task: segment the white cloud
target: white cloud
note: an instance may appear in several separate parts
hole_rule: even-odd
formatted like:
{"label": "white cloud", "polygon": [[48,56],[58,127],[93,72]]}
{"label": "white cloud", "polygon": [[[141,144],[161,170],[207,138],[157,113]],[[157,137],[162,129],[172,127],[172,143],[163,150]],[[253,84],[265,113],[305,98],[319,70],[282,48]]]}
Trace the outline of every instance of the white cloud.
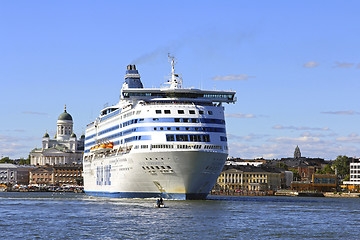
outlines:
{"label": "white cloud", "polygon": [[334,68],[350,68],[354,66],[354,63],[340,62],[335,62],[335,64]]}
{"label": "white cloud", "polygon": [[360,136],[358,134],[354,133],[351,134],[346,137],[340,137],[336,138],[337,141],[351,143],[360,143]]}
{"label": "white cloud", "polygon": [[225,114],[225,117],[234,118],[254,118],[257,117],[253,114],[247,114],[239,113],[235,113],[233,114]]}
{"label": "white cloud", "polygon": [[48,113],[38,112],[29,111],[26,111],[22,112],[23,114],[34,115],[50,115]]}
{"label": "white cloud", "polygon": [[310,127],[302,126],[298,127],[292,126],[288,126],[276,125],[272,127],[274,128],[272,129],[283,130],[287,130],[285,129],[292,130],[308,130],[323,131],[327,131],[330,129],[327,127],[320,128],[316,127]]}
{"label": "white cloud", "polygon": [[252,141],[262,139],[266,137],[268,137],[268,135],[262,134],[264,135],[258,134],[252,134],[251,132],[251,134],[244,136],[239,136],[231,134],[227,134],[228,139],[234,140],[239,141],[237,140]]}
{"label": "white cloud", "polygon": [[16,137],[14,136],[0,135],[0,157],[3,156],[8,156],[11,158],[27,157],[30,151],[31,151],[31,147],[27,145],[29,142],[37,138]]}
{"label": "white cloud", "polygon": [[353,115],[360,114],[360,112],[358,112],[351,110],[347,110],[345,111],[335,111],[321,112],[322,114],[326,114],[341,115]]}
{"label": "white cloud", "polygon": [[321,142],[320,138],[316,137],[305,136],[301,136],[299,137],[279,137],[271,139],[269,139],[270,142],[285,143],[290,144],[294,144],[298,145],[300,143],[316,143]]}
{"label": "white cloud", "polygon": [[217,81],[238,81],[247,80],[251,78],[255,78],[254,76],[250,76],[246,74],[231,75],[230,73],[230,75],[220,76],[213,77],[212,80]]}
{"label": "white cloud", "polygon": [[319,64],[319,63],[314,61],[310,61],[308,62],[303,65],[303,67],[310,68],[314,68],[320,65]]}
{"label": "white cloud", "polygon": [[302,136],[313,137],[333,137],[338,135],[334,133],[324,134],[318,133],[308,132],[304,132],[300,135]]}

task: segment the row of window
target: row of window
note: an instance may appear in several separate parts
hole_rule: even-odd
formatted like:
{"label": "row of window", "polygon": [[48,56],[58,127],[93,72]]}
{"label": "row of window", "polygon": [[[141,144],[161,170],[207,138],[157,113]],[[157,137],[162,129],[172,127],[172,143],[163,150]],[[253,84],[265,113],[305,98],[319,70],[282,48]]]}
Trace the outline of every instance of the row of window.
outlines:
{"label": "row of window", "polygon": [[216,145],[206,145],[205,144],[204,149],[215,149],[222,150],[222,146]]}
{"label": "row of window", "polygon": [[143,149],[147,149],[148,147],[148,145],[136,145],[135,144],[134,149],[140,149],[138,148]]}
{"label": "row of window", "polygon": [[[142,123],[161,122],[165,122],[186,123],[201,123],[220,124],[225,125],[225,120],[221,119],[201,118],[141,118],[139,119],[134,119],[130,120],[118,125],[113,126],[104,130],[100,131],[98,135],[101,135],[115,130],[121,128],[126,127],[133,124]],[[85,140],[87,140],[91,139],[96,136],[96,134],[92,134],[92,135],[86,137]]]}
{"label": "row of window", "polygon": [[166,166],[142,166],[142,167],[144,170],[148,170],[153,169],[153,170],[158,169],[158,170],[163,169],[173,169],[169,166],[164,167]]}
{"label": "row of window", "polygon": [[[165,127],[141,127],[129,129],[125,131],[114,134],[103,138],[99,139],[99,141],[109,140],[123,136],[130,134],[134,132],[145,132],[154,130],[155,131],[159,130],[161,131],[165,130],[170,131],[195,131],[210,132],[214,132],[225,133],[225,128],[205,127],[167,127],[163,126]],[[86,142],[85,147],[87,147],[91,146],[95,144],[95,140],[91,142],[87,143]],[[222,141],[227,141],[227,137],[223,136],[219,138]]]}
{"label": "row of window", "polygon": [[[174,122],[192,123],[204,123],[221,124],[225,125],[225,120],[219,119],[200,118],[199,118],[174,118]],[[155,119],[152,120],[155,121]]]}
{"label": "row of window", "polygon": [[173,149],[174,147],[174,145],[164,144],[155,144],[150,146],[152,146],[152,148],[157,149],[155,148],[168,149]]}
{"label": "row of window", "polygon": [[102,116],[101,121],[103,121],[120,113],[120,110],[119,109],[114,111],[103,112],[102,115],[107,115],[103,117]]}
{"label": "row of window", "polygon": [[[177,113],[180,114],[185,114],[185,111],[183,110],[177,110]],[[164,110],[163,114],[164,113],[165,114],[171,114],[171,110]],[[155,113],[158,114],[162,114],[162,112],[162,110],[155,110]],[[189,110],[189,114],[194,114],[196,113],[195,110]],[[201,116],[202,114],[203,116],[204,112],[203,110],[199,110],[198,112]],[[212,111],[208,111],[206,112],[210,115],[213,115],[213,112]]]}
{"label": "row of window", "polygon": [[75,176],[73,177],[80,176],[82,175],[80,174],[76,175],[78,174],[64,174],[66,173],[63,174],[59,173],[61,174],[55,174],[56,178],[58,175],[59,177],[64,176],[62,177],[69,176],[67,177],[71,176],[69,177]]}
{"label": "row of window", "polygon": [[208,134],[202,135],[193,135],[177,134],[175,135],[171,134],[167,134],[166,136],[166,140],[169,141],[182,141],[199,142],[210,142],[210,137]]}
{"label": "row of window", "polygon": [[318,183],[329,184],[335,184],[336,181],[335,178],[314,178],[314,183]]}
{"label": "row of window", "polygon": [[235,174],[228,173],[224,173],[220,175],[222,176],[220,177],[224,177],[227,176],[227,177],[231,176],[231,175],[236,177],[238,178],[242,177],[240,176],[243,175],[243,177],[247,177],[252,178],[256,177],[260,178],[258,177],[262,178],[260,177],[264,178],[268,176],[265,174],[239,174],[233,173]]}
{"label": "row of window", "polygon": [[[32,178],[32,181],[38,181],[36,182],[43,181],[50,181],[53,179],[49,178]],[[63,179],[64,180],[57,180],[54,182],[73,182],[73,180],[69,179],[71,180],[67,180]],[[75,179],[74,182],[76,182]]]}
{"label": "row of window", "polygon": [[[205,127],[167,127],[163,126],[165,127],[154,127],[153,130],[155,131],[159,130],[164,131],[162,130],[172,131],[176,130],[177,131],[194,131],[211,132],[218,132],[225,133],[225,128],[221,128]],[[150,131],[151,127],[142,127],[140,128],[136,128],[140,131]]]}
{"label": "row of window", "polygon": [[99,135],[101,135],[109,132],[114,130],[119,129],[119,125],[115,125],[115,126],[109,128],[105,130],[99,132]]}
{"label": "row of window", "polygon": [[[121,110],[119,109],[116,110],[112,109],[114,110],[109,112],[105,111],[100,115],[104,116],[100,118],[100,122],[112,117],[121,113]],[[131,115],[135,115],[135,111],[131,111],[119,117],[122,119],[123,119],[133,116]],[[127,108],[132,106],[130,104],[125,107],[122,109],[126,111],[126,107]],[[138,115],[142,112],[140,110],[136,112],[136,115]],[[95,123],[92,123],[87,126],[89,127],[91,126]]]}
{"label": "row of window", "polygon": [[215,94],[217,93],[208,94],[192,92],[185,92],[187,93],[179,92],[123,92],[123,96],[124,98],[137,97],[147,97],[168,98],[197,98],[206,98],[211,99],[215,98],[221,100],[219,99],[226,101],[233,101],[234,97],[234,94]]}
{"label": "row of window", "polygon": [[[243,179],[243,183],[267,183],[267,180],[265,179]],[[240,181],[236,181],[240,179],[219,179],[219,182],[228,183],[240,183]]]}

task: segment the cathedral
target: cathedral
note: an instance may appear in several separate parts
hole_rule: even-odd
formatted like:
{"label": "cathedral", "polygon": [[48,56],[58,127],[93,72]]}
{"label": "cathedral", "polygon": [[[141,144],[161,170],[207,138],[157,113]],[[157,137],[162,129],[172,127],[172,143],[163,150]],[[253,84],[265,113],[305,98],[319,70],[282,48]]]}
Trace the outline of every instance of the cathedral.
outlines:
{"label": "cathedral", "polygon": [[57,130],[54,139],[50,139],[50,135],[46,132],[42,139],[42,148],[37,148],[33,149],[30,153],[30,157],[31,165],[44,165],[81,164],[83,155],[84,147],[85,136],[83,134],[78,140],[73,130],[73,121],[72,117],[66,110],[66,104],[64,111],[58,118],[57,123]]}

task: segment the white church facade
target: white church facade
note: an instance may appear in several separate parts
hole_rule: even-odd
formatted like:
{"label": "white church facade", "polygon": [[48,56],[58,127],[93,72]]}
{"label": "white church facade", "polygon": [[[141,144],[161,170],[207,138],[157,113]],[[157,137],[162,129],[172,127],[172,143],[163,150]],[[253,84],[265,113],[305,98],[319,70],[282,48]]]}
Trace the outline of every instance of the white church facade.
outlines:
{"label": "white church facade", "polygon": [[57,123],[57,130],[54,139],[50,139],[50,135],[46,132],[42,139],[42,148],[37,148],[33,149],[30,153],[30,159],[31,165],[51,165],[74,164],[81,164],[83,155],[84,147],[84,143],[85,137],[83,134],[78,140],[73,130],[73,121],[72,117],[66,110],[66,105],[64,111],[58,118]]}

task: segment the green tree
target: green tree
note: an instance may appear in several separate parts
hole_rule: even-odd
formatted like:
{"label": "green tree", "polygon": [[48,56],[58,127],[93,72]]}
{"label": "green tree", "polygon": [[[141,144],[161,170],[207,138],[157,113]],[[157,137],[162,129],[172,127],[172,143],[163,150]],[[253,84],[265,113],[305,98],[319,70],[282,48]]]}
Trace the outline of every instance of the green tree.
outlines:
{"label": "green tree", "polygon": [[27,159],[21,158],[20,157],[19,165],[29,165],[30,163],[30,154]]}
{"label": "green tree", "polygon": [[281,168],[285,170],[288,170],[288,166],[284,163],[280,162],[281,163],[277,163],[276,167]]}
{"label": "green tree", "polygon": [[31,160],[30,155],[28,155],[28,157],[25,161],[27,165],[30,165],[30,158]]}
{"label": "green tree", "polygon": [[0,163],[13,163],[13,159],[12,161],[9,157],[2,157],[4,158],[0,159]]}
{"label": "green tree", "polygon": [[24,158],[20,158],[19,163],[19,165],[25,165],[26,163],[25,164],[26,160]]}
{"label": "green tree", "polygon": [[315,172],[318,174],[334,174],[335,172],[328,163],[323,169],[319,169]]}
{"label": "green tree", "polygon": [[350,171],[350,159],[346,156],[339,155],[334,162],[333,165],[335,168],[337,172],[338,176],[340,176],[341,179],[343,179],[347,176],[345,175],[349,175]]}

